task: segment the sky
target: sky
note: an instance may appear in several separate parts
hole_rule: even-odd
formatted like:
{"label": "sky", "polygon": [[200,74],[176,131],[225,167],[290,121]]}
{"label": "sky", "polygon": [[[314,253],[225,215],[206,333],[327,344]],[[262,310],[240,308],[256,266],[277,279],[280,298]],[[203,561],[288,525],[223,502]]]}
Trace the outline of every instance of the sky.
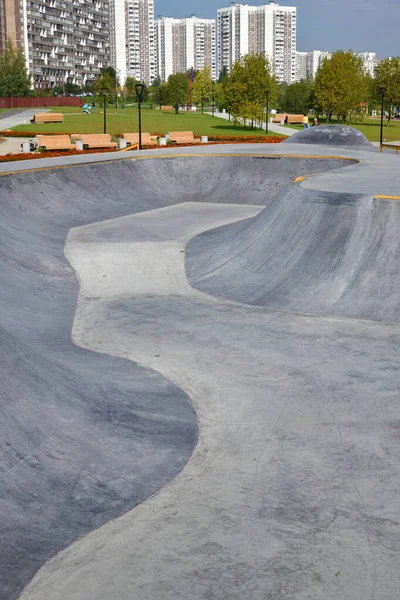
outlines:
{"label": "sky", "polygon": [[[398,33],[398,19],[400,12],[400,0],[302,0],[286,1],[280,0],[280,5],[293,5],[297,7],[297,50],[301,51],[320,50],[334,51],[340,49],[347,50],[376,52],[378,58],[384,58],[390,56],[400,56],[400,45]],[[205,18],[215,18],[217,8],[229,6],[231,0],[155,0],[155,16],[187,17],[193,14]],[[249,5],[261,5],[266,3],[259,0],[246,0]]]}

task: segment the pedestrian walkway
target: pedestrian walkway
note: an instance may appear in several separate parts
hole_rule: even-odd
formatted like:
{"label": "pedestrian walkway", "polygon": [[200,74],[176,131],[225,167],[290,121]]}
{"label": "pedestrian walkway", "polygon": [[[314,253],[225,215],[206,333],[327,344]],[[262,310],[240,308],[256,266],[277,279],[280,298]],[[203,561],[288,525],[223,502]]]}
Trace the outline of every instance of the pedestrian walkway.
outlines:
{"label": "pedestrian walkway", "polygon": [[[290,136],[297,132],[298,130],[288,127],[286,127],[272,123],[268,123],[268,128],[270,132],[276,133],[281,135]],[[214,116],[229,121],[229,113],[214,112]],[[263,127],[265,131],[266,122],[262,123],[262,127]],[[210,115],[213,113],[206,113]]]}
{"label": "pedestrian walkway", "polygon": [[4,138],[4,141],[0,143],[0,157],[11,153],[13,154],[21,152],[21,146],[23,142],[28,141],[32,138],[22,137],[15,137],[10,138]]}
{"label": "pedestrian walkway", "polygon": [[30,108],[32,109],[22,110],[12,109],[9,111],[0,114],[0,128],[3,132],[19,125],[25,124],[29,124],[34,115],[40,113],[49,112],[49,109],[45,108]]}

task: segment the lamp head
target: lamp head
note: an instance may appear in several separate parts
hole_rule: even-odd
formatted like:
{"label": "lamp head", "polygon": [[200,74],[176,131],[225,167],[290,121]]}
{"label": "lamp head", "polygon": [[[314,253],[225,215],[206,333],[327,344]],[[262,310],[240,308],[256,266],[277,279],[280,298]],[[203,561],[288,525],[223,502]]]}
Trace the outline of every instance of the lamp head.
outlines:
{"label": "lamp head", "polygon": [[145,86],[144,83],[140,83],[140,82],[135,85],[135,87],[136,93],[139,99],[139,101],[141,101],[143,96]]}
{"label": "lamp head", "polygon": [[384,95],[387,89],[386,87],[382,86],[383,87],[379,87],[379,90],[382,96]]}
{"label": "lamp head", "polygon": [[104,97],[108,96],[108,92],[107,88],[102,88],[102,93]]}

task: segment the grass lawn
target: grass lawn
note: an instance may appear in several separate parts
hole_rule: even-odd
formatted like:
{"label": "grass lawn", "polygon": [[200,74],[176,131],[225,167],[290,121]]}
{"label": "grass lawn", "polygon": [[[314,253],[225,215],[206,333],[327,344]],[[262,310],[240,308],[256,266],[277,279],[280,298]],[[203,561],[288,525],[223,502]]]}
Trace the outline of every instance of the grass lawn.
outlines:
{"label": "grass lawn", "polygon": [[[219,118],[204,114],[183,112],[177,115],[172,112],[161,112],[155,109],[145,108],[142,111],[142,131],[154,134],[162,134],[172,131],[192,131],[196,135],[214,135],[226,136],[245,135],[252,136],[256,135],[265,136],[265,132],[248,127],[236,126]],[[96,112],[92,114],[83,114],[78,107],[59,107],[52,109],[56,112],[61,112],[65,115],[63,123],[35,124],[22,125],[12,128],[16,131],[45,131],[61,133],[103,133],[103,109],[96,104]],[[117,108],[109,106],[107,112],[107,132],[113,135],[138,131],[138,112],[136,107]]]}
{"label": "grass lawn", "polygon": [[[380,142],[380,119],[369,118],[360,123],[349,123],[348,125],[360,130],[371,142]],[[400,120],[391,120],[389,127],[386,121],[384,121],[383,135],[384,141],[391,142],[400,141]],[[303,130],[303,125],[285,125],[285,127],[296,129]],[[320,125],[325,125],[325,119],[320,119]],[[310,124],[312,124],[314,116],[309,116]],[[336,124],[336,120],[332,120],[330,124]]]}

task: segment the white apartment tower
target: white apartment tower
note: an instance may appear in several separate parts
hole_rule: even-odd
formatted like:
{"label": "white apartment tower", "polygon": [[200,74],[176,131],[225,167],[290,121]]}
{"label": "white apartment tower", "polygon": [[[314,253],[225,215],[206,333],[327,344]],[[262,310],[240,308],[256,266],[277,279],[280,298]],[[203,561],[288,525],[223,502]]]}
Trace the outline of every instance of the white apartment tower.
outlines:
{"label": "white apartment tower", "polygon": [[154,22],[154,0],[110,0],[110,35],[111,65],[117,70],[120,80],[124,81],[127,75],[150,85],[156,75],[156,56]]}
{"label": "white apartment tower", "polygon": [[38,89],[47,89],[69,82],[82,86],[93,81],[109,63],[109,0],[82,0],[75,2],[68,0],[0,0],[0,51],[4,46],[8,35],[18,47],[22,47],[26,56],[28,71],[32,76],[33,86]]}
{"label": "white apartment tower", "polygon": [[303,80],[307,80],[309,77],[307,69],[307,62],[308,52],[296,52],[296,82],[299,82]]}
{"label": "white apartment tower", "polygon": [[191,69],[200,70],[207,65],[210,69],[214,80],[216,76],[216,23],[214,19],[202,19],[196,16],[180,19],[168,17],[159,17],[156,22],[157,72],[162,81],[166,81],[170,75],[180,72],[185,72]]}
{"label": "white apartment tower", "polygon": [[297,16],[295,7],[280,6],[274,2],[260,6],[251,6],[244,4],[232,3],[230,7],[218,9],[217,14],[218,49],[218,73],[224,68],[231,69],[233,63],[237,61],[246,54],[257,53],[264,53],[269,57],[275,74],[279,82],[292,83],[296,81],[296,24]]}
{"label": "white apartment tower", "polygon": [[110,0],[110,64],[116,69],[121,85],[124,85],[126,77],[127,65],[126,38],[126,23],[125,0]]}

